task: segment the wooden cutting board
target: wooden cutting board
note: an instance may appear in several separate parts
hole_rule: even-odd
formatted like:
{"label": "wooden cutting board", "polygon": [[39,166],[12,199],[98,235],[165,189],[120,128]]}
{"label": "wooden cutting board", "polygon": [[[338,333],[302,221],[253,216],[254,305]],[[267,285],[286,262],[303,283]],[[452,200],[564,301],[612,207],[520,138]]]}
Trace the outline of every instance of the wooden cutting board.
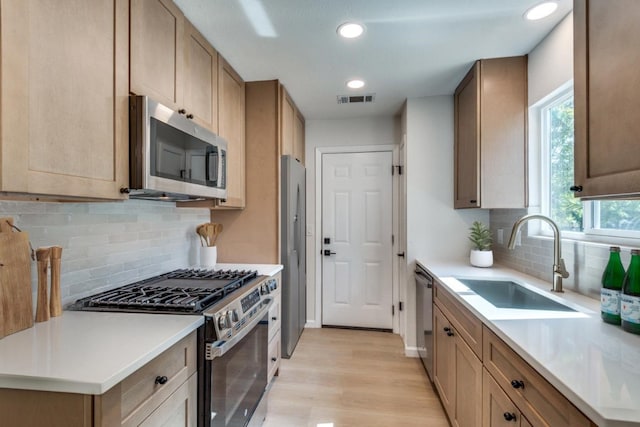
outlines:
{"label": "wooden cutting board", "polygon": [[13,333],[32,327],[34,323],[32,300],[30,247],[27,232],[15,232],[6,222],[12,218],[0,218],[0,338]]}

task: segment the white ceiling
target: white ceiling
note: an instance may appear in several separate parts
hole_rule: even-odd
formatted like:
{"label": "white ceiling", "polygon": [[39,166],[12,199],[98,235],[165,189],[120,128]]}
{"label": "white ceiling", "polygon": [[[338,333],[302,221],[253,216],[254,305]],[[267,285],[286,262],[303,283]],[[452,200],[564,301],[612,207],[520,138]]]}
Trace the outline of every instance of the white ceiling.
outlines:
{"label": "white ceiling", "polygon": [[[189,19],[232,65],[246,81],[281,79],[307,120],[369,116],[389,116],[398,113],[405,98],[451,94],[475,59],[519,55],[529,53],[571,9],[573,0],[558,0],[559,7],[555,14],[540,21],[532,22],[523,19],[523,12],[541,0],[174,0]],[[349,19],[366,25],[364,36],[354,40],[344,40],[337,36],[336,27]],[[336,95],[376,93],[374,104],[337,104]],[[358,90],[346,89],[345,82],[355,76],[368,82],[366,87]],[[260,10],[265,12],[260,19]]]}

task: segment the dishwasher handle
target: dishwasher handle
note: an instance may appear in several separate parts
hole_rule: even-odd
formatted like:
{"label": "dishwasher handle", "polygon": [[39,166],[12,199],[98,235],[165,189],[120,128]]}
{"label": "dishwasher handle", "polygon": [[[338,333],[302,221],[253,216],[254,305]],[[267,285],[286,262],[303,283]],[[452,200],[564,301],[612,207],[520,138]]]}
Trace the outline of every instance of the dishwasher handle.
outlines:
{"label": "dishwasher handle", "polygon": [[424,272],[420,270],[415,270],[416,281],[419,283],[428,288],[433,288],[433,279],[431,276]]}

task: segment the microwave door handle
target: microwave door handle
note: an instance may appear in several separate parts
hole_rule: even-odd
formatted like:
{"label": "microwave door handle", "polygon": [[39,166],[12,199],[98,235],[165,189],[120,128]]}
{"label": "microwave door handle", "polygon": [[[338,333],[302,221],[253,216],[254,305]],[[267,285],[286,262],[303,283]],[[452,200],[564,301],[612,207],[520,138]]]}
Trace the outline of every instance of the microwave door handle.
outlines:
{"label": "microwave door handle", "polygon": [[208,149],[205,153],[205,184],[209,182],[210,180],[209,167],[210,169],[210,152]]}

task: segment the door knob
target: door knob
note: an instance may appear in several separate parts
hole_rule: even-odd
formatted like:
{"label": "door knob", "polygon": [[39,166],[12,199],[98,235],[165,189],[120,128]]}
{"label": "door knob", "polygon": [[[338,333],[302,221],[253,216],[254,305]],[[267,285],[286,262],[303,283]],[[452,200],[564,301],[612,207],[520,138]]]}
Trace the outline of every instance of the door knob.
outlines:
{"label": "door knob", "polygon": [[337,253],[330,250],[326,249],[324,251],[324,256],[330,256],[334,254],[335,254]]}

